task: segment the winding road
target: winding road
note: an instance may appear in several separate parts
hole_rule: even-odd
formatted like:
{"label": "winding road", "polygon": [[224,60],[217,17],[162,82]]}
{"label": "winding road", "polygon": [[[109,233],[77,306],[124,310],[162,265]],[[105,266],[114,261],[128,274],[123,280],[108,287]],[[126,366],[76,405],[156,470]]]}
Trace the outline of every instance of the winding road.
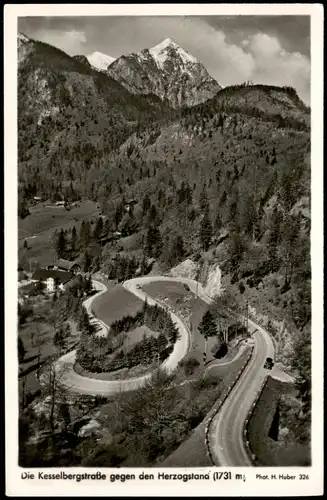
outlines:
{"label": "winding road", "polygon": [[[75,350],[66,354],[57,360],[55,366],[60,378],[60,384],[68,390],[82,394],[96,395],[102,395],[106,396],[121,392],[133,391],[143,386],[154,375],[150,373],[139,377],[125,380],[117,380],[109,381],[90,378],[80,375],[74,371],[74,367],[76,355]],[[188,352],[190,345],[191,333],[180,317],[171,310],[169,310],[171,317],[179,332],[179,337],[174,346],[174,350],[161,366],[168,374],[174,371],[178,364]],[[151,282],[161,280],[160,277],[144,277],[128,280],[123,284],[124,288],[138,297],[143,301],[147,301],[149,305],[153,305],[157,304],[162,307],[159,303],[142,290],[140,287]],[[105,323],[91,315],[91,307],[93,300],[106,291],[103,284],[94,280],[94,287],[99,290],[98,293],[87,299],[84,304],[94,323],[98,322],[101,328],[106,329],[109,328]],[[173,281],[181,281],[175,278],[172,278]]]}
{"label": "winding road", "polygon": [[[210,448],[215,465],[226,466],[251,466],[251,461],[244,446],[243,432],[244,424],[255,399],[267,374],[272,374],[263,368],[266,357],[274,357],[274,347],[268,332],[249,319],[249,329],[253,334],[254,350],[251,358],[240,378],[232,390],[218,413],[211,422],[209,436]],[[141,387],[153,374],[149,374],[133,379],[109,381],[88,378],[77,374],[74,370],[75,350],[60,358],[55,367],[62,368],[61,383],[69,389],[79,393],[90,394],[112,395],[118,392],[131,391]],[[160,304],[141,289],[144,285],[158,281],[176,281],[186,284],[194,293],[208,304],[212,304],[212,299],[206,295],[200,283],[188,278],[178,278],[162,276],[147,276],[128,280],[123,284],[124,288],[138,297],[143,301],[147,300],[150,305]],[[168,373],[173,371],[186,354],[190,346],[191,336],[188,328],[175,312],[168,308],[171,316],[179,331],[179,337],[170,356],[162,365]],[[86,304],[89,312],[96,293]],[[99,294],[104,293],[102,284],[95,282],[96,287],[100,289]]]}

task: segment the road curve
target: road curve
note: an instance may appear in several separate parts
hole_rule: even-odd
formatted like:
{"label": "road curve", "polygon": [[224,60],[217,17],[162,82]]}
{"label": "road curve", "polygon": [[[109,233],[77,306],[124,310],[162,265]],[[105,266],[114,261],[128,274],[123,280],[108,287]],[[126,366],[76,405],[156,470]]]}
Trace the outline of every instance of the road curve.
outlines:
{"label": "road curve", "polygon": [[107,336],[109,330],[109,326],[104,322],[98,318],[93,315],[92,310],[92,304],[94,300],[107,291],[107,287],[102,283],[96,280],[92,280],[93,289],[97,291],[96,295],[92,295],[85,300],[83,304],[90,318],[90,322],[96,329],[95,336]]}
{"label": "road curve", "polygon": [[[151,378],[152,373],[139,377],[130,379],[109,381],[85,377],[75,372],[74,367],[76,355],[75,350],[64,355],[56,361],[55,367],[60,377],[60,384],[70,391],[82,394],[97,395],[111,395],[116,393],[136,390],[145,384]],[[172,372],[187,353],[190,345],[190,332],[188,328],[179,317],[171,310],[167,308],[179,332],[179,337],[174,346],[174,350],[161,366],[168,373]],[[161,279],[158,277],[143,277],[126,281],[123,285],[125,289],[129,291],[150,305],[160,304],[146,293],[138,287]],[[86,300],[84,304],[90,315],[92,301],[99,295],[105,291],[101,283],[95,282],[96,288],[100,290],[97,294]],[[107,325],[100,320],[93,319],[105,328]],[[178,281],[178,279],[172,278],[172,281]],[[165,279],[170,281],[170,278]]]}

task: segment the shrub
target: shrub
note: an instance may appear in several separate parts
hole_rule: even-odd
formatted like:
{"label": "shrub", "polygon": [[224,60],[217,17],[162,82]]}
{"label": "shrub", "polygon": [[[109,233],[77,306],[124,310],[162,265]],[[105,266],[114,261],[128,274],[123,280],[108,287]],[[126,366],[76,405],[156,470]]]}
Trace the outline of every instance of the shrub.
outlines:
{"label": "shrub", "polygon": [[180,366],[183,370],[185,375],[189,375],[193,374],[195,369],[200,365],[200,362],[194,357],[187,357],[182,360],[181,360],[179,364]]}

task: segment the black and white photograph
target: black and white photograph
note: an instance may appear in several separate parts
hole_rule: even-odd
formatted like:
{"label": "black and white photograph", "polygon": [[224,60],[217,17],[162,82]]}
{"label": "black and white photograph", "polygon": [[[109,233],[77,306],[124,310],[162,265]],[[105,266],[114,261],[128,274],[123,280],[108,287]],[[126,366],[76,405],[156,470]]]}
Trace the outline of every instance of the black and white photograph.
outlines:
{"label": "black and white photograph", "polygon": [[[107,481],[123,484],[131,497],[154,480],[158,491],[179,486],[204,492],[208,482],[232,480],[240,495],[252,468],[252,481],[266,495],[296,483],[298,496],[314,480],[313,428],[322,442],[322,378],[315,389],[313,379],[314,364],[323,371],[322,281],[314,287],[314,278],[322,279],[322,233],[313,245],[314,224],[322,231],[322,156],[313,161],[313,147],[319,150],[322,144],[322,129],[314,134],[312,117],[314,95],[319,96],[316,128],[320,123],[322,72],[315,81],[311,75],[314,46],[322,52],[322,38],[316,40],[309,10],[277,15],[273,10],[214,14],[199,7],[195,15],[186,5],[182,15],[129,14],[126,5],[121,14],[100,13],[90,5],[78,16],[77,6],[67,4],[61,14],[18,13],[9,39],[17,45],[10,49],[16,69],[16,108],[10,119],[10,132],[17,133],[6,172],[11,168],[11,227],[5,214],[8,230],[16,246],[9,249],[13,261],[6,275],[16,295],[11,299],[10,333],[5,323],[13,369],[10,370],[10,396],[17,408],[17,420],[11,416],[11,433],[17,434],[16,475],[27,489],[35,478],[66,491],[65,475],[74,474],[69,486],[86,484],[93,474],[106,474]],[[131,480],[146,479],[138,490]],[[316,343],[316,358],[312,356],[313,335]],[[88,488],[99,486],[89,481]]]}

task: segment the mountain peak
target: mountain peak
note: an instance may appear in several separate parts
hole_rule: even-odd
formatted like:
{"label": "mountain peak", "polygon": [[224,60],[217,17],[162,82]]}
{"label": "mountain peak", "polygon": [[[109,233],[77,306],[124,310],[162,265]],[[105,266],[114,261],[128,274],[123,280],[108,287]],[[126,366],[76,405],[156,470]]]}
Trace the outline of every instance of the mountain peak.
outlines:
{"label": "mountain peak", "polygon": [[168,57],[168,49],[174,49],[180,57],[184,63],[198,63],[197,59],[182,48],[172,39],[168,37],[158,44],[150,49],[149,50],[151,55],[160,68],[164,64]]}
{"label": "mountain peak", "polygon": [[172,39],[168,37],[150,49],[148,50],[152,51],[150,50],[154,51],[159,52],[166,49],[167,47],[172,46],[172,47],[177,48],[179,47],[177,43]]}
{"label": "mountain peak", "polygon": [[105,71],[111,63],[115,61],[115,58],[103,53],[99,52],[100,51],[96,51],[91,54],[86,56],[90,64],[96,69],[101,71]]}

